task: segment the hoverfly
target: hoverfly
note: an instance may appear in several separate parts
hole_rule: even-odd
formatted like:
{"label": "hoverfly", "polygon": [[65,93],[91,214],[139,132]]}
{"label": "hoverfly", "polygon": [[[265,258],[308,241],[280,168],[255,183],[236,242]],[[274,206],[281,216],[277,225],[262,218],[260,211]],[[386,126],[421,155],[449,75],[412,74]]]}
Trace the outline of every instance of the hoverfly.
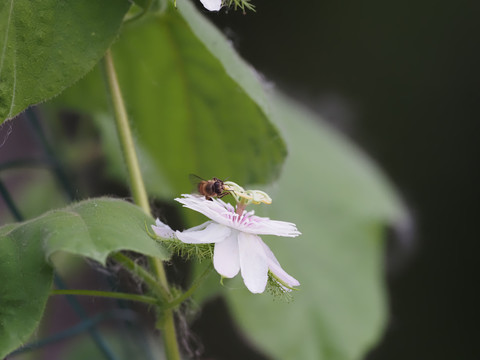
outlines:
{"label": "hoverfly", "polygon": [[190,174],[189,178],[197,187],[197,191],[202,195],[204,195],[207,200],[212,200],[213,197],[221,198],[229,194],[229,191],[225,190],[223,181],[215,177],[209,180],[205,180],[194,174]]}

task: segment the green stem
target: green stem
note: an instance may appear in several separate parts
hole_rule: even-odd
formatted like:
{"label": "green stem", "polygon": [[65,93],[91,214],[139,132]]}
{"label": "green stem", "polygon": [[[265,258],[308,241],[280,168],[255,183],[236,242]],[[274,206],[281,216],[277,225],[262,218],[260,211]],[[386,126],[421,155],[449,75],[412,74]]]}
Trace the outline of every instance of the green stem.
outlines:
{"label": "green stem", "polygon": [[[124,103],[113,62],[111,51],[107,50],[104,58],[103,65],[109,92],[114,108],[116,125],[122,151],[124,155],[132,193],[135,203],[141,207],[146,213],[151,213],[147,194],[144,184],[140,169]],[[152,271],[154,272],[156,279],[144,269],[135,265],[137,269],[141,268],[139,276],[163,299],[169,301],[171,296],[165,271],[161,260],[153,257],[149,257],[149,264]],[[160,325],[165,341],[167,360],[180,360],[180,355],[176,338],[175,324],[172,310],[166,310],[163,315]],[[116,258],[126,266],[128,262],[124,259],[120,259],[123,255],[116,253]],[[150,281],[152,277],[155,281]]]}
{"label": "green stem", "polygon": [[[151,214],[147,193],[143,180],[128,119],[126,110],[117,77],[110,49],[105,53],[104,65],[108,86],[115,113],[115,120],[121,147],[124,155],[132,193],[135,203],[141,207],[147,213]],[[168,290],[168,283],[162,262],[158,259],[154,258],[149,258],[150,266],[163,286]]]}
{"label": "green stem", "polygon": [[[104,66],[110,94],[115,112],[115,116],[116,126],[121,146],[124,156],[128,173],[130,178],[130,184],[134,202],[142,208],[146,213],[151,214],[150,207],[146,190],[143,180],[128,119],[125,106],[118,81],[110,49],[105,55]],[[161,260],[154,258],[149,258],[150,266],[152,270],[156,275],[162,286],[168,289],[168,283],[164,269]]]}
{"label": "green stem", "polygon": [[172,310],[165,310],[163,314],[163,320],[157,322],[157,328],[163,330],[163,342],[164,340],[166,358],[169,360],[181,360],[177,340],[177,335],[176,335],[174,318]]}
{"label": "green stem", "polygon": [[128,300],[141,302],[149,304],[158,305],[158,299],[151,297],[143,295],[116,292],[102,291],[91,290],[75,289],[71,289],[67,290],[52,290],[49,295],[72,295],[85,296],[102,297]]}
{"label": "green stem", "polygon": [[[172,302],[172,296],[168,289],[163,286],[156,278],[141,266],[137,264],[128,257],[119,252],[112,255],[113,260],[114,259],[133,274],[141,279],[151,290],[155,295],[166,303]],[[181,360],[176,337],[176,333],[173,312],[169,306],[162,313],[156,327],[162,330],[165,346],[166,355],[168,360]]]}
{"label": "green stem", "polygon": [[210,264],[204,271],[193,283],[189,289],[178,297],[173,300],[167,304],[167,308],[171,309],[176,307],[182,303],[190,297],[196,291],[198,287],[208,275],[209,275],[213,268],[213,264]]}
{"label": "green stem", "polygon": [[134,201],[138,205],[147,213],[151,213],[147,194],[141,173],[139,164],[125,106],[116,73],[110,50],[105,53],[104,64],[108,85],[109,94],[112,100],[115,116],[116,126],[121,147],[124,156],[131,189]]}
{"label": "green stem", "polygon": [[112,254],[111,257],[128,270],[134,275],[141,279],[151,290],[156,296],[164,302],[168,302],[171,298],[171,295],[169,291],[159,283],[155,277],[143,267],[139,265],[127,256],[119,252]]}

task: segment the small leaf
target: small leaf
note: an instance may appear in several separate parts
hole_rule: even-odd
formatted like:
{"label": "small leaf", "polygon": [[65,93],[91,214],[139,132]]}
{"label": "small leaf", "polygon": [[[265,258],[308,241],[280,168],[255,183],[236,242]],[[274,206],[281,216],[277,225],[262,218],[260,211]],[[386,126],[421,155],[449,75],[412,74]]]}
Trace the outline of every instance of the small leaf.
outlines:
{"label": "small leaf", "polygon": [[5,225],[0,228],[0,358],[24,343],[39,323],[50,291],[53,272],[48,260],[53,253],[61,251],[90,258],[104,264],[108,255],[113,252],[121,250],[131,250],[165,260],[169,258],[169,253],[146,233],[145,226],[153,223],[153,219],[139,208],[125,201],[106,198],[99,198],[81,202],[60,210],[51,211],[39,217],[23,223]]}
{"label": "small leaf", "polygon": [[0,124],[5,120],[13,117],[29,106],[46,100],[56,95],[85,75],[99,60],[113,41],[120,27],[122,20],[130,5],[128,0],[81,0],[44,0],[40,1],[20,0],[8,0],[0,2]]}
{"label": "small leaf", "polygon": [[[77,203],[61,210],[53,210],[35,219],[19,225],[11,234],[22,234],[32,229],[42,228],[43,249],[47,258],[57,251],[64,251],[80,256],[84,256],[97,261],[104,265],[107,257],[112,252],[123,250],[130,250],[144,254],[154,256],[164,260],[169,259],[169,253],[148,235],[145,226],[153,223],[153,219],[136,206],[124,201],[110,198],[98,198]],[[23,238],[24,234],[18,236]]]}

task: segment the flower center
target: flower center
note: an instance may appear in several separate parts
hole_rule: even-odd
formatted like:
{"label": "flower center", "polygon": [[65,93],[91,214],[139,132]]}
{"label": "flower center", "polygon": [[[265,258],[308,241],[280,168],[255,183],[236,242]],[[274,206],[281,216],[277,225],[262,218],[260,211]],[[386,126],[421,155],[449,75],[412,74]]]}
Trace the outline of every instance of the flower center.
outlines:
{"label": "flower center", "polygon": [[242,217],[242,213],[243,214],[247,204],[243,202],[241,202],[237,203],[237,204],[235,213],[239,215],[239,218]]}

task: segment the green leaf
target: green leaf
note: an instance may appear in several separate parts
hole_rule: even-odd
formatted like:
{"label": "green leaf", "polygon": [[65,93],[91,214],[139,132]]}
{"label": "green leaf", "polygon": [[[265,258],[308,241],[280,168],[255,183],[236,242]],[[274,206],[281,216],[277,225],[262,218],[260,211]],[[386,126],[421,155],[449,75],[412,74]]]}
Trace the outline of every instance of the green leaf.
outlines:
{"label": "green leaf", "polygon": [[126,0],[86,0],[82,1],[68,0],[44,0],[40,1],[22,0],[7,0],[0,2],[0,122],[13,117],[29,106],[46,100],[56,95],[82,77],[98,62],[117,34],[125,14],[131,3]]}
{"label": "green leaf", "polygon": [[105,198],[99,198],[81,202],[60,210],[54,210],[27,222],[7,225],[0,228],[0,358],[24,343],[37,326],[44,310],[51,286],[53,270],[48,261],[51,255],[59,251],[65,252],[90,258],[104,265],[107,257],[110,253],[121,250],[131,250],[165,260],[169,258],[168,252],[150,237],[145,230],[145,226],[153,223],[153,219],[136,206],[121,200]]}
{"label": "green leaf", "polygon": [[243,290],[224,292],[236,318],[252,342],[264,349],[276,359],[349,360],[362,358],[381,336],[386,320],[386,303],[383,279],[384,224],[405,220],[405,210],[388,182],[361,152],[313,116],[282,97],[273,101],[277,112],[276,119],[285,136],[290,152],[281,178],[272,191],[273,203],[267,210],[270,218],[295,222],[303,235],[295,239],[268,237],[264,238],[286,271],[302,282],[291,304],[273,300],[268,296],[253,296],[240,285],[227,284],[227,288],[239,288]]}
{"label": "green leaf", "polygon": [[383,241],[385,225],[409,221],[404,207],[389,183],[367,157],[358,149],[301,107],[284,98],[274,98],[277,123],[282,130],[290,150],[283,174],[273,188],[266,189],[273,199],[273,205],[250,207],[272,219],[295,222],[303,235],[294,239],[263,236],[263,240],[270,246],[285,270],[301,282],[300,290],[293,293],[294,302],[273,301],[268,295],[259,296],[248,293],[239,275],[234,281],[225,281],[225,288],[219,287],[218,278],[213,277],[206,288],[200,290],[199,298],[207,298],[220,290],[226,297],[235,318],[250,341],[276,359],[347,360],[360,359],[379,339],[385,326],[387,305],[383,280],[384,245]]}
{"label": "green leaf", "polygon": [[[295,300],[288,304],[273,300],[268,296],[252,295],[247,291],[239,278],[227,284],[224,293],[233,311],[234,316],[252,342],[276,359],[349,360],[361,358],[380,337],[386,320],[386,302],[383,281],[383,230],[386,225],[408,220],[404,207],[390,184],[372,162],[358,149],[322,122],[319,118],[287,99],[276,95],[266,94],[256,75],[235,52],[220,33],[194,9],[188,1],[178,1],[178,8],[195,33],[221,62],[229,75],[239,83],[261,106],[280,129],[287,142],[289,153],[280,180],[267,191],[273,196],[273,205],[256,209],[275,219],[295,222],[303,234],[295,239],[264,237],[284,268],[301,282],[300,291],[294,293]],[[203,289],[203,297],[211,295],[219,287],[217,281],[207,289]]]}
{"label": "green leaf", "polygon": [[165,260],[169,258],[168,252],[156,242],[152,240],[146,231],[146,226],[153,223],[153,219],[139,208],[125,201],[105,198],[99,198],[78,203],[63,210],[57,210],[50,212],[35,220],[35,226],[43,227],[45,236],[44,250],[47,257],[57,251],[65,251],[77,255],[84,256],[97,261],[104,265],[109,254],[119,250],[130,250]]}
{"label": "green leaf", "polygon": [[[51,286],[53,275],[53,270],[45,261],[41,241],[32,241],[24,236],[20,239],[10,234],[17,229],[16,223],[0,227],[0,358],[4,358],[8,353],[23,344],[38,325],[43,313]],[[40,236],[41,229],[39,227],[36,232],[32,230],[27,234],[30,236]]]}
{"label": "green leaf", "polygon": [[[205,177],[235,178],[244,183],[266,182],[276,177],[285,155],[284,145],[276,130],[269,122],[261,108],[227,75],[219,62],[194,35],[175,9],[154,18],[123,33],[119,42],[113,48],[122,87],[143,146],[153,155],[157,165],[168,177],[172,188],[187,191],[192,188],[187,175],[193,172]],[[137,53],[144,54],[138,65]],[[132,71],[137,63],[138,73]]]}
{"label": "green leaf", "polygon": [[[112,49],[121,87],[137,138],[144,169],[157,168],[157,177],[147,176],[147,184],[154,193],[171,198],[182,192],[190,192],[193,188],[188,179],[188,174],[193,173],[205,178],[229,178],[244,183],[266,183],[277,177],[286,154],[285,146],[275,127],[269,122],[264,110],[257,104],[257,100],[236,83],[225,71],[224,67],[197,38],[176,10],[170,7],[165,13],[148,17],[143,21],[126,26],[119,39]],[[98,74],[94,74],[65,93],[57,102],[96,112],[100,119],[107,106],[99,106],[92,93],[101,86]],[[106,130],[104,135],[111,137],[113,132]]]}
{"label": "green leaf", "polygon": [[238,84],[243,88],[246,93],[257,103],[270,119],[273,115],[268,91],[272,86],[261,81],[262,76],[254,71],[255,70],[238,55],[231,44],[217,28],[198,12],[191,2],[182,0],[177,2],[178,10],[188,24],[194,34],[204,45],[210,52],[214,56],[218,59],[228,75]]}

